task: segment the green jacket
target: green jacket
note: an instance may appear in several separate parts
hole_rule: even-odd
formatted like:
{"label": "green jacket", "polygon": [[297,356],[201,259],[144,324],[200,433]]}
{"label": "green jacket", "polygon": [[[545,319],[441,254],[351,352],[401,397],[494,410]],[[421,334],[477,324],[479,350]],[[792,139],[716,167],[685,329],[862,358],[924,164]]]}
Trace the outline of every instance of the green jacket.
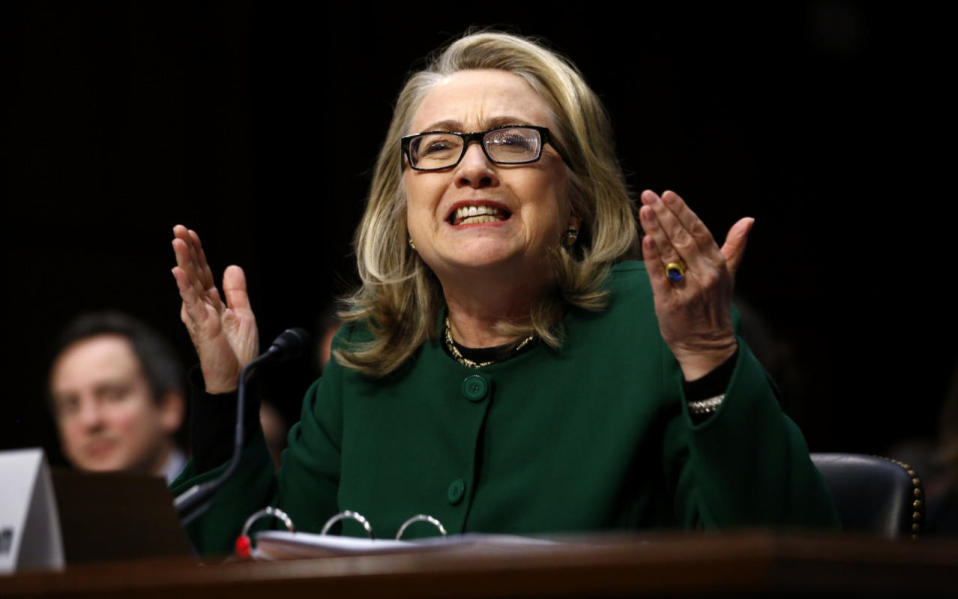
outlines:
{"label": "green jacket", "polygon": [[[798,428],[783,414],[766,373],[741,339],[737,362],[722,407],[705,421],[694,425],[687,412],[679,366],[660,336],[644,264],[628,261],[614,266],[608,281],[610,307],[599,313],[570,309],[565,318],[565,341],[558,351],[542,344],[508,361],[477,369],[468,369],[446,356],[438,340],[425,343],[405,366],[384,379],[371,379],[333,363],[306,394],[301,420],[292,430],[277,478],[261,438],[248,445],[240,471],[206,514],[189,528],[201,552],[227,552],[247,515],[268,504],[277,505],[291,516],[298,530],[318,531],[329,517],[346,508],[365,515],[379,538],[392,538],[404,520],[421,512],[438,518],[450,533],[473,531],[525,534],[674,527],[710,529],[749,526],[838,526],[836,511]],[[174,493],[215,476],[219,469],[194,477],[190,466],[174,484]],[[353,325],[340,332],[337,344],[367,332]],[[406,535],[435,533],[425,525],[416,525]],[[345,534],[361,533],[347,524]]]}

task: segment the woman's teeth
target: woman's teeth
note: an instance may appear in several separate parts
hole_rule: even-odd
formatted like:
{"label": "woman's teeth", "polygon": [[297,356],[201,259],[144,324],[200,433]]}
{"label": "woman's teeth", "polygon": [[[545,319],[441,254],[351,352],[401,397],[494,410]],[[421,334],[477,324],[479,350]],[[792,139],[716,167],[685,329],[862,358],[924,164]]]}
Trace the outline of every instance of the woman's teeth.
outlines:
{"label": "woman's teeth", "polygon": [[487,223],[500,221],[505,219],[506,215],[500,210],[491,206],[465,206],[457,209],[454,214],[453,221],[453,225]]}

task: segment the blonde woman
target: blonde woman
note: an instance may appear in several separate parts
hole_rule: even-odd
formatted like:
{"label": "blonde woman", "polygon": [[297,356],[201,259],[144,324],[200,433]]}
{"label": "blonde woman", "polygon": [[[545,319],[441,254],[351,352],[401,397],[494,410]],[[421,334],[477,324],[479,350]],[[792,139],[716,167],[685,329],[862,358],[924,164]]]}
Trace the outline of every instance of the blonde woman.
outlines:
{"label": "blonde woman", "polygon": [[[426,70],[413,75],[402,90],[376,168],[365,214],[355,239],[361,281],[334,345],[334,360],[309,392],[275,480],[259,436],[248,443],[238,475],[190,532],[203,551],[226,551],[246,516],[269,503],[288,512],[300,530],[319,530],[328,518],[346,509],[364,514],[379,537],[391,537],[409,516],[427,512],[453,533],[475,531],[526,534],[659,527],[718,528],[751,525],[835,525],[835,510],[795,425],[782,414],[767,375],[734,329],[731,302],[735,269],[741,261],[752,218],[735,223],[721,248],[678,194],[643,192],[638,218],[646,234],[639,244],[634,213],[614,151],[609,117],[574,66],[536,42],[510,35],[480,32],[454,41]],[[229,396],[242,366],[255,356],[258,341],[241,269],[231,266],[224,275],[225,305],[220,299],[196,233],[177,226],[173,243],[178,265],[173,271],[183,300],[182,316],[199,353],[207,394]],[[203,450],[173,488],[179,491],[218,473],[217,451]],[[640,245],[643,261],[626,260]]]}

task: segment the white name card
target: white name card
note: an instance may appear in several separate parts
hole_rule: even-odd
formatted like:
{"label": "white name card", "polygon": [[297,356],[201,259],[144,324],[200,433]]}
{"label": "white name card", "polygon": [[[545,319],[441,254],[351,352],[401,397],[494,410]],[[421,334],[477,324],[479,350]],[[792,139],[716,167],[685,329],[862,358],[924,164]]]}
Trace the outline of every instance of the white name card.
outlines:
{"label": "white name card", "polygon": [[58,514],[49,469],[41,448],[0,452],[0,574],[26,569],[62,569],[65,563]]}

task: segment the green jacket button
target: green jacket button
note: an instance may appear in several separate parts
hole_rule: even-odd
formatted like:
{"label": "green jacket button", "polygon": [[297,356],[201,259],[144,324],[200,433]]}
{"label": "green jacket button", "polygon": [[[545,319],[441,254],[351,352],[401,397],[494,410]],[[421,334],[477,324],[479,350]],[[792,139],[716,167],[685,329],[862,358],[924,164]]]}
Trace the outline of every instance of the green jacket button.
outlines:
{"label": "green jacket button", "polygon": [[464,396],[471,401],[476,402],[481,401],[486,395],[489,388],[489,384],[483,376],[479,375],[470,375],[463,380],[461,389]]}
{"label": "green jacket button", "polygon": [[460,502],[464,494],[465,488],[465,482],[461,479],[456,479],[450,483],[447,492],[447,496],[450,504],[454,505]]}

